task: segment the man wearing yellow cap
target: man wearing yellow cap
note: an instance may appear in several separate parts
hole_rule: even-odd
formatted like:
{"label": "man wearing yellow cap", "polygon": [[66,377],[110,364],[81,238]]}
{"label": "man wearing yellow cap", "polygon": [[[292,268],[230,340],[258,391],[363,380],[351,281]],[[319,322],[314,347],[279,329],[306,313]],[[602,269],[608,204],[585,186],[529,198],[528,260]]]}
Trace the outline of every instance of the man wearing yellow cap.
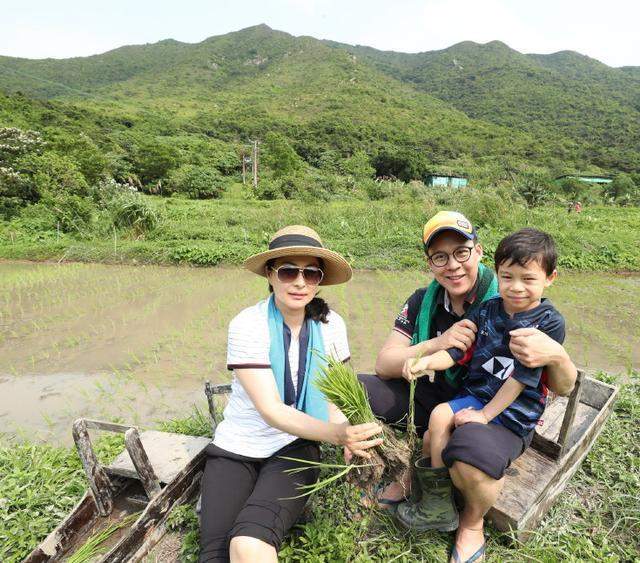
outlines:
{"label": "man wearing yellow cap", "polygon": [[[375,414],[390,423],[405,423],[408,415],[409,385],[405,378],[413,358],[454,347],[466,352],[475,340],[476,326],[466,317],[485,300],[497,295],[497,283],[492,270],[481,263],[482,247],[478,242],[476,230],[463,214],[442,210],[426,223],[422,234],[426,259],[434,279],[427,287],[418,289],[409,297],[395,321],[394,327],[376,358],[376,375],[361,375]],[[483,544],[483,517],[495,501],[502,488],[503,479],[496,480],[474,466],[474,460],[485,453],[475,439],[468,439],[463,425],[455,431],[450,442],[455,442],[456,460],[450,470],[452,481],[465,497],[465,509],[461,515],[456,541],[457,552],[466,560]],[[549,388],[559,394],[568,394],[573,387],[577,371],[563,347],[540,331],[531,328],[514,331],[510,336],[510,348],[515,358],[528,367],[546,366]],[[456,395],[465,368],[458,367],[442,372],[437,372],[433,383],[427,377],[417,380],[415,392],[415,422],[420,434],[426,430],[431,412],[437,404],[450,400]],[[409,483],[393,483],[380,493],[378,503],[393,508],[407,497]],[[503,444],[500,463],[508,464],[525,450],[528,443],[524,439],[522,443]]]}

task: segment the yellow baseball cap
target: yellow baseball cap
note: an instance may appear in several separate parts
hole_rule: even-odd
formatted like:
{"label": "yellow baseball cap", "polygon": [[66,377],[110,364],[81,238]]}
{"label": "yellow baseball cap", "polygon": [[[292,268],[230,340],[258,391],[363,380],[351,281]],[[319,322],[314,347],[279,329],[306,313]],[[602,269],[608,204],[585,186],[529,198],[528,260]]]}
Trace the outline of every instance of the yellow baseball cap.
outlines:
{"label": "yellow baseball cap", "polygon": [[462,213],[451,211],[440,211],[429,220],[425,225],[423,231],[423,243],[426,250],[434,236],[445,230],[451,230],[460,234],[471,241],[477,239],[476,231],[470,221]]}

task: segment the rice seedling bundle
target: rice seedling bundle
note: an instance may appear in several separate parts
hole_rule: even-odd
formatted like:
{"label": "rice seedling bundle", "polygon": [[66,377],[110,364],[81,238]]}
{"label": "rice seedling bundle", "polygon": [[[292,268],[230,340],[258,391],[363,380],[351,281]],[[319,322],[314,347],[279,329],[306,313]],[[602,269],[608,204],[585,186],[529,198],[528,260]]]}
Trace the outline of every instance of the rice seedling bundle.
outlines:
{"label": "rice seedling bundle", "polygon": [[[322,372],[315,383],[318,388],[332,404],[336,406],[346,417],[351,425],[355,425],[374,422],[381,424],[376,418],[370,406],[364,386],[360,382],[352,368],[333,359],[328,359],[327,365],[322,368]],[[393,429],[383,423],[383,443],[366,451],[371,454],[371,459],[365,460],[366,464],[355,466],[347,474],[347,479],[352,483],[362,488],[367,494],[372,495],[375,487],[383,477],[393,480],[399,479],[410,466],[412,451],[406,440],[399,440]]]}

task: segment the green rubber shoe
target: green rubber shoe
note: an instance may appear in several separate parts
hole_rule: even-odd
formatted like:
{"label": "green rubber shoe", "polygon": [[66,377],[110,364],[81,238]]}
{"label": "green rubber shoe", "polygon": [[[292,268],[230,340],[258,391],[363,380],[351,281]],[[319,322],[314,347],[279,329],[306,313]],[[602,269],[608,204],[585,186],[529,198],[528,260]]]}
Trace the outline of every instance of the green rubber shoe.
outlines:
{"label": "green rubber shoe", "polygon": [[459,524],[458,512],[453,500],[453,486],[447,468],[431,468],[429,458],[420,458],[415,464],[415,470],[416,480],[421,493],[419,500],[415,501],[410,500],[397,505],[395,513],[397,518],[403,526],[415,531],[435,530],[440,531],[453,531],[457,529]]}

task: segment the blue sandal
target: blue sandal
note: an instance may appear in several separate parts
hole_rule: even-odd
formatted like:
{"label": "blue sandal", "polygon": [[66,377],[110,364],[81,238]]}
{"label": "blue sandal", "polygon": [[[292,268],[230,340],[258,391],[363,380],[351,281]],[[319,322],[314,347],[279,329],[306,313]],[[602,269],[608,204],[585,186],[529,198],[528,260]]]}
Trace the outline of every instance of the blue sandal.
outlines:
{"label": "blue sandal", "polygon": [[454,545],[451,556],[455,563],[473,563],[477,561],[485,555],[486,545],[485,541],[480,548],[468,559],[465,561],[462,560],[458,554],[456,546]]}

